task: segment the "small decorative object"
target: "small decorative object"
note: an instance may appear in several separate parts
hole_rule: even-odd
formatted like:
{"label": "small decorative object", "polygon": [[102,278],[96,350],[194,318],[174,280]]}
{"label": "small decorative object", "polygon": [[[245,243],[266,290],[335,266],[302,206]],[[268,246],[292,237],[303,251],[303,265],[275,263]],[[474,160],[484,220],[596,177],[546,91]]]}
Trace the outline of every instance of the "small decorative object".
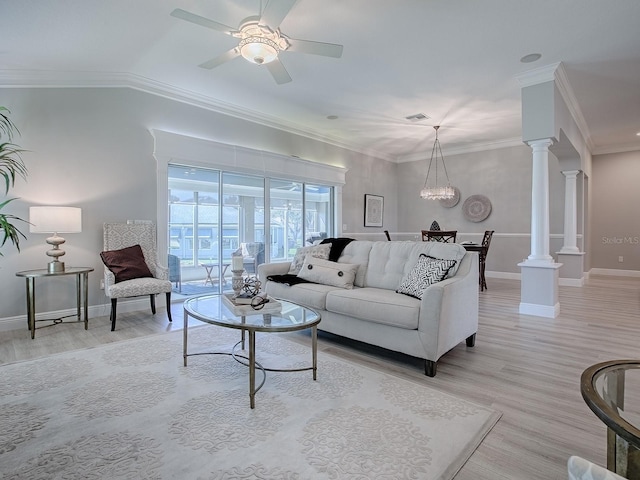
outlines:
{"label": "small decorative object", "polygon": [[365,196],[364,227],[382,227],[383,225],[384,197],[376,195],[365,194]]}
{"label": "small decorative object", "polygon": [[257,296],[260,291],[261,283],[256,276],[252,277],[247,277],[244,281],[242,291],[248,294],[252,297]]}
{"label": "small decorative object", "polygon": [[30,226],[30,233],[52,233],[53,235],[47,238],[46,242],[54,247],[46,252],[46,255],[54,259],[48,264],[48,273],[61,273],[65,271],[65,266],[64,262],[59,261],[59,258],[67,253],[59,247],[66,240],[57,233],[79,233],[82,231],[81,212],[81,208],[75,207],[51,206],[34,206],[29,208]]}
{"label": "small decorative object", "polygon": [[472,195],[465,200],[462,208],[464,217],[468,220],[475,223],[483,221],[490,215],[492,207],[489,199],[483,195]]}
{"label": "small decorative object", "polygon": [[440,231],[441,229],[438,222],[434,220],[431,225],[430,228],[431,231]]}
{"label": "small decorative object", "polygon": [[[438,138],[438,131],[441,126],[434,126],[435,132],[435,138],[428,169],[424,185],[420,193],[420,198],[431,200],[437,200],[450,199],[455,196],[454,188],[450,184],[445,162],[441,149],[440,142]],[[446,177],[446,183],[439,183],[438,178],[438,154]],[[433,181],[429,182],[429,176],[433,166],[434,170],[434,174],[432,177]]]}
{"label": "small decorative object", "polygon": [[244,283],[242,275],[244,270],[243,258],[241,254],[235,254],[235,252],[232,256],[232,288],[236,297],[241,293]]}
{"label": "small decorative object", "polygon": [[451,208],[455,206],[459,203],[460,197],[460,190],[456,187],[452,187],[454,191],[454,196],[449,199],[440,199],[439,202],[442,207],[447,208]]}

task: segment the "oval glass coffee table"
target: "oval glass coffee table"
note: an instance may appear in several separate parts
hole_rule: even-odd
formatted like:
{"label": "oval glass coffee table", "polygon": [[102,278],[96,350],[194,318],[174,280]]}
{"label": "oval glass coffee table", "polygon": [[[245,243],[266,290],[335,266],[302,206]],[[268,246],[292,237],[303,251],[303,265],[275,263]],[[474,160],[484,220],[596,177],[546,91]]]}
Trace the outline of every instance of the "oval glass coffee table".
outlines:
{"label": "oval glass coffee table", "polygon": [[596,364],[586,369],[581,376],[581,391],[583,398],[589,407],[607,426],[607,468],[612,471],[626,478],[640,478],[640,360],[615,360]]}
{"label": "oval glass coffee table", "polygon": [[[241,314],[234,313],[223,300],[222,295],[205,295],[186,300],[183,305],[184,313],[183,348],[184,366],[187,367],[187,357],[193,355],[221,354],[230,355],[239,362],[249,367],[249,387],[250,407],[255,409],[255,394],[263,386],[266,379],[266,371],[297,371],[312,370],[315,381],[317,373],[317,327],[322,317],[313,310],[290,302],[278,300],[279,308],[275,308],[267,303],[263,309],[254,310],[249,306],[243,306]],[[312,365],[308,367],[287,370],[266,368],[255,360],[255,338],[256,332],[263,332],[272,333],[297,331],[311,328],[312,340]],[[209,324],[241,330],[241,339],[235,344],[230,352],[222,352],[188,353],[188,322],[189,316]],[[248,357],[236,352],[239,345],[244,351],[245,345],[245,332],[248,333]],[[256,388],[255,374],[256,366],[264,374],[261,382]]]}

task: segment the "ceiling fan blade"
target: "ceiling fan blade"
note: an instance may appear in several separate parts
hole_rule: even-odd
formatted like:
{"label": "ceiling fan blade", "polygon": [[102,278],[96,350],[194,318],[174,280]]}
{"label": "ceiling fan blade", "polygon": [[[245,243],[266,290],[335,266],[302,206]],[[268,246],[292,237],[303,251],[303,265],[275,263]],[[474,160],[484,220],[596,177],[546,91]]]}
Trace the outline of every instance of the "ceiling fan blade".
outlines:
{"label": "ceiling fan blade", "polygon": [[275,59],[275,60],[265,65],[273,77],[277,84],[282,84],[287,83],[292,81],[292,79],[288,73],[284,66],[279,59]]}
{"label": "ceiling fan blade", "polygon": [[199,67],[207,69],[212,69],[234,58],[239,57],[240,53],[237,47],[234,48],[226,52],[219,56],[205,62],[199,65]]}
{"label": "ceiling fan blade", "polygon": [[216,30],[226,34],[231,35],[237,32],[237,30],[233,28],[206,18],[186,11],[181,9],[174,9],[170,15],[177,18],[202,26]]}
{"label": "ceiling fan blade", "polygon": [[343,45],[296,39],[288,39],[290,46],[287,51],[297,52],[324,56],[336,58],[342,57]]}
{"label": "ceiling fan blade", "polygon": [[268,26],[273,30],[277,29],[280,25],[291,9],[295,4],[297,0],[269,0],[265,8],[259,21],[260,24]]}

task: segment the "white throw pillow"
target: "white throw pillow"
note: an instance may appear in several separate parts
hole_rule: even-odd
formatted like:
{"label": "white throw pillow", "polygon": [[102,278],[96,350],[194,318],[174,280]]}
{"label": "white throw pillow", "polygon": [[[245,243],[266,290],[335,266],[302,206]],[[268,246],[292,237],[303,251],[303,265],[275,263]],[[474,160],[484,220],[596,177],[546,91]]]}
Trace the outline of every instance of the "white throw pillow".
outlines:
{"label": "white throw pillow", "polygon": [[412,269],[402,280],[396,292],[416,298],[421,299],[427,287],[444,279],[452,267],[456,264],[456,260],[442,260],[431,257],[421,253],[416,264]]}
{"label": "white throw pillow", "polygon": [[340,263],[316,258],[311,255],[307,255],[300,271],[297,276],[305,280],[316,283],[348,289],[352,289],[355,278],[359,265],[355,264]]}
{"label": "white throw pillow", "polygon": [[329,242],[328,244],[324,244],[305,247],[298,248],[294,257],[291,263],[290,269],[288,273],[291,274],[297,275],[300,271],[304,262],[306,255],[310,254],[314,257],[326,260],[329,256],[331,248],[331,244]]}

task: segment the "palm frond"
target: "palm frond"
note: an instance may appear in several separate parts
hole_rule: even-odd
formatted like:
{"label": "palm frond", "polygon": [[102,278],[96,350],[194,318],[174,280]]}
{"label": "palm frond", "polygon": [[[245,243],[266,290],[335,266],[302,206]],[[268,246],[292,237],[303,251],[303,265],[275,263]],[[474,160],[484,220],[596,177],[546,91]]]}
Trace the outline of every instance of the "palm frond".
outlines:
{"label": "palm frond", "polygon": [[[0,214],[0,231],[2,231],[3,237],[0,243],[0,247],[4,246],[8,239],[20,252],[20,240],[28,237],[17,227],[11,223],[16,221],[28,224],[29,222],[14,215],[10,214]],[[6,206],[11,201],[15,200],[15,198],[11,198],[0,203],[0,210]],[[0,256],[4,256],[3,255],[0,251]]]}

